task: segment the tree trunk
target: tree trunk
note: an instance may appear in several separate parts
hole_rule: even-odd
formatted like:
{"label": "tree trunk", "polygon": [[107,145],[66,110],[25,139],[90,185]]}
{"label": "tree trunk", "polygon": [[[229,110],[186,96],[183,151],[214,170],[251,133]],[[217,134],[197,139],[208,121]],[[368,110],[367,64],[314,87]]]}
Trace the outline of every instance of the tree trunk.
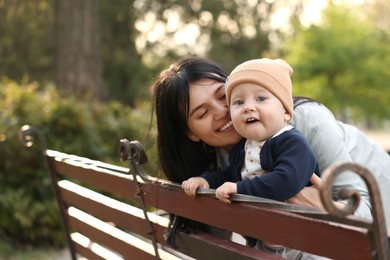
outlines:
{"label": "tree trunk", "polygon": [[103,98],[102,73],[102,66],[100,46],[99,6],[99,1],[91,0],[56,0],[56,13],[57,53],[57,59],[56,78],[58,86],[63,88],[65,94],[76,96],[76,98]]}

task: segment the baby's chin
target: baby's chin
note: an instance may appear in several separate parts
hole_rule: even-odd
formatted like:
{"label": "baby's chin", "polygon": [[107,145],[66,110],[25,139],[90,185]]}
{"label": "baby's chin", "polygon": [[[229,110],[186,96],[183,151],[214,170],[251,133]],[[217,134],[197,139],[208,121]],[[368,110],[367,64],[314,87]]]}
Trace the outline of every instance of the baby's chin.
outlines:
{"label": "baby's chin", "polygon": [[253,133],[242,133],[241,136],[242,136],[249,140],[259,141],[263,141],[264,140],[268,138],[261,135]]}
{"label": "baby's chin", "polygon": [[261,142],[267,139],[268,138],[260,137],[254,137],[252,138],[247,138],[248,140],[252,140],[256,141]]}

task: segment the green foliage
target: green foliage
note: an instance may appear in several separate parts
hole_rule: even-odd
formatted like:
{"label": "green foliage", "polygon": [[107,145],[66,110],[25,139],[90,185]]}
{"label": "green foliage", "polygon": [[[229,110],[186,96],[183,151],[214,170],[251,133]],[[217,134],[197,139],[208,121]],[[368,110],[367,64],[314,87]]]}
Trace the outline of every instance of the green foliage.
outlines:
{"label": "green foliage", "polygon": [[[82,102],[69,98],[62,98],[55,88],[49,85],[42,87],[35,83],[27,83],[19,85],[12,81],[4,79],[0,83],[0,144],[0,151],[2,162],[0,166],[0,235],[8,238],[16,243],[49,244],[60,245],[64,244],[64,234],[62,230],[58,211],[50,184],[49,174],[44,165],[44,161],[39,149],[39,145],[35,145],[29,149],[23,148],[17,139],[17,134],[21,126],[28,124],[32,125],[43,131],[47,139],[48,148],[107,162],[127,166],[127,163],[120,163],[118,148],[120,139],[139,140],[153,156],[155,144],[147,139],[151,111],[149,104],[139,104],[136,110],[116,102],[104,104],[96,102]],[[156,162],[155,157],[151,157],[150,162]],[[154,168],[153,163],[150,167]]]}
{"label": "green foliage", "polygon": [[29,75],[32,80],[46,81],[53,80],[54,70],[53,62],[54,52],[54,9],[51,1],[34,0],[30,1],[0,1],[0,33],[1,37],[0,46],[0,76],[8,76],[9,78],[22,79],[25,75]]}
{"label": "green foliage", "polygon": [[329,6],[324,13],[323,22],[320,26],[312,25],[308,28],[301,28],[292,41],[286,43],[285,49],[288,54],[286,58],[294,68],[293,82],[294,82],[294,95],[306,95],[317,99],[329,106],[333,112],[346,118],[365,119],[373,122],[387,119],[390,112],[388,101],[390,97],[390,90],[388,82],[390,75],[389,69],[390,61],[389,34],[374,27],[364,19],[359,17],[351,10],[341,6]]}
{"label": "green foliage", "polygon": [[[26,76],[32,81],[45,82],[55,82],[56,68],[55,58],[58,54],[56,44],[57,36],[55,32],[61,31],[56,26],[56,1],[46,0],[16,1],[0,1],[0,77],[7,77],[22,82]],[[117,100],[135,107],[136,99],[149,97],[147,82],[157,71],[151,72],[145,67],[135,49],[135,36],[133,23],[136,15],[133,11],[132,2],[127,0],[120,0],[116,1],[96,1],[100,6],[100,31],[96,33],[101,37],[101,56],[103,67],[103,78],[107,99]]]}
{"label": "green foliage", "polygon": [[153,1],[135,1],[133,8],[136,19],[134,24],[138,31],[137,38],[137,49],[145,63],[153,67],[168,66],[173,60],[186,55],[197,55],[209,57],[221,63],[228,73],[240,62],[262,56],[269,50],[270,44],[267,28],[270,22],[270,15],[273,9],[273,3],[268,1],[228,1],[224,0],[183,2],[177,1]]}
{"label": "green foliage", "polygon": [[103,77],[108,91],[111,98],[118,100],[134,107],[137,99],[149,97],[147,82],[154,74],[151,74],[147,67],[143,64],[140,57],[135,48],[135,29],[133,25],[137,15],[134,11],[131,1],[125,0],[119,0],[115,1],[100,1],[101,9],[101,38],[103,69]]}

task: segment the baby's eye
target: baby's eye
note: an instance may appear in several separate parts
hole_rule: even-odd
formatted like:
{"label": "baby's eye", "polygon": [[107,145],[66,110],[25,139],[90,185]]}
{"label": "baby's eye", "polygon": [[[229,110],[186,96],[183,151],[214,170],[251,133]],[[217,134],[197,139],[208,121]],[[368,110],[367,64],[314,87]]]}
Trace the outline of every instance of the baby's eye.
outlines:
{"label": "baby's eye", "polygon": [[243,100],[236,100],[232,103],[235,105],[242,105],[244,103]]}
{"label": "baby's eye", "polygon": [[266,100],[266,97],[262,96],[259,96],[256,100],[261,102]]}

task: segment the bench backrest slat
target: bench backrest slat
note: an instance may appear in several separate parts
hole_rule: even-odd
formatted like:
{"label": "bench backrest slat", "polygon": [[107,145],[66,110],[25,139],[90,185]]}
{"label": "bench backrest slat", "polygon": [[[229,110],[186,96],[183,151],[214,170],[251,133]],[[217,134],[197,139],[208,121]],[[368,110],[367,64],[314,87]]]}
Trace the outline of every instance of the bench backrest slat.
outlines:
{"label": "bench backrest slat", "polygon": [[[143,236],[148,236],[150,230],[144,217],[142,209],[120,202],[98,193],[75,184],[68,181],[60,181],[59,184],[64,201],[69,205],[76,207],[79,209],[86,211],[102,220],[115,223],[115,225],[123,229],[132,231]],[[154,215],[152,221],[158,221],[160,225],[156,225],[158,239],[160,243],[164,240],[163,234],[168,224],[168,220],[166,218]]]}
{"label": "bench backrest slat", "polygon": [[83,256],[87,259],[106,260],[107,258],[100,255],[99,256],[100,251],[99,250],[96,254],[91,248],[92,246],[95,247],[95,245],[96,244],[92,243],[89,245],[84,246],[76,242],[73,242],[75,249],[79,254]]}
{"label": "bench backrest slat", "polygon": [[[110,249],[118,253],[126,259],[154,259],[152,245],[148,242],[138,238],[111,225],[75,208],[69,208],[70,220],[69,222],[72,228],[78,232],[88,237],[93,237],[95,241],[105,248]],[[171,259],[176,258],[172,255],[167,255],[161,258],[167,259],[167,258]]]}
{"label": "bench backrest slat", "polygon": [[193,233],[178,232],[176,235],[176,240],[175,240],[177,247],[187,254],[192,256],[197,259],[214,259],[235,260],[240,259],[244,260],[255,259],[266,259],[270,260],[275,259],[281,259],[281,257],[264,252],[263,251],[244,246],[227,240],[218,239],[218,238],[210,234],[198,231],[199,232]]}
{"label": "bench backrest slat", "polygon": [[122,173],[118,173],[114,172],[114,171],[96,168],[89,165],[84,166],[84,167],[88,166],[90,168],[83,168],[80,164],[76,165],[72,164],[74,162],[69,160],[65,161],[58,161],[53,158],[49,158],[50,161],[56,169],[56,173],[65,177],[76,179],[81,181],[84,183],[94,186],[102,191],[111,193],[122,197],[133,198],[136,194],[137,186],[133,179],[131,175],[127,175]]}

